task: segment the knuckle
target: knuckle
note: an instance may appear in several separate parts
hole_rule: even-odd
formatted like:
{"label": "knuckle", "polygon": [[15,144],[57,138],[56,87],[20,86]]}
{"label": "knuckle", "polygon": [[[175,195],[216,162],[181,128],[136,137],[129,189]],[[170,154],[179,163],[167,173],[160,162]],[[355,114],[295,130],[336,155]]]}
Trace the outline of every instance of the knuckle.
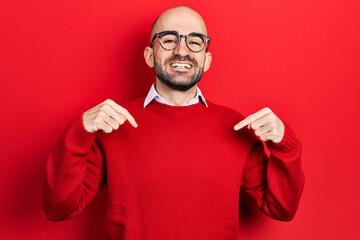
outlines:
{"label": "knuckle", "polygon": [[105,111],[109,110],[110,106],[107,104],[105,104],[101,106],[100,109],[101,111]]}
{"label": "knuckle", "polygon": [[107,115],[105,111],[101,110],[99,110],[98,115],[97,113],[98,117],[100,117],[101,118]]}
{"label": "knuckle", "polygon": [[277,129],[275,129],[270,132],[274,135],[278,135],[279,133]]}
{"label": "knuckle", "polygon": [[272,129],[276,128],[277,125],[276,122],[270,122],[269,124],[271,128],[274,128]]}
{"label": "knuckle", "polygon": [[129,114],[128,110],[124,108],[123,109],[123,110],[125,114]]}
{"label": "knuckle", "polygon": [[100,124],[101,122],[101,118],[100,117],[96,117],[93,122],[95,124]]}
{"label": "knuckle", "polygon": [[272,112],[270,108],[269,107],[265,107],[264,110],[267,111]]}
{"label": "knuckle", "polygon": [[114,102],[110,99],[107,99],[103,102],[106,104],[110,104]]}
{"label": "knuckle", "polygon": [[269,116],[270,120],[276,120],[276,117],[274,113],[270,113]]}

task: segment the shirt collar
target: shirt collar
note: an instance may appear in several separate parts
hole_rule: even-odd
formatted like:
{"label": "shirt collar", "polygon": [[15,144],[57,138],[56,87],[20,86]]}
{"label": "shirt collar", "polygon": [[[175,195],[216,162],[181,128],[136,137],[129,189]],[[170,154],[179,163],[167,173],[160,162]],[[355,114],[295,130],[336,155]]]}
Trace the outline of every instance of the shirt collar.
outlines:
{"label": "shirt collar", "polygon": [[[145,108],[152,100],[155,100],[161,103],[168,105],[170,105],[165,99],[158,94],[155,88],[155,84],[153,84],[150,89],[146,98],[145,99],[143,107]],[[207,108],[208,106],[199,88],[197,86],[197,91],[196,96],[187,103],[186,106],[198,103],[200,99]]]}

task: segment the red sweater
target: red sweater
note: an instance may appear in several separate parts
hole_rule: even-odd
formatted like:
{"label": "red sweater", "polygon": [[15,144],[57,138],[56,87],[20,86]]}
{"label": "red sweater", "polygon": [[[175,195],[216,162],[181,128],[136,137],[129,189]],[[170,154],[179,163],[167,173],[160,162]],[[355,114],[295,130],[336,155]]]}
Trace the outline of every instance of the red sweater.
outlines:
{"label": "red sweater", "polygon": [[118,129],[109,134],[103,133],[87,133],[82,123],[82,113],[74,118],[69,124],[48,161],[45,176],[43,205],[49,220],[62,220],[78,215],[106,183],[108,190],[106,221],[106,239],[145,240],[179,239],[184,240],[225,240],[236,239],[238,231],[238,203],[241,185],[261,210],[271,217],[281,220],[291,220],[295,214],[303,187],[304,179],[300,161],[301,145],[287,125],[283,140],[278,144],[266,143],[272,155],[268,158],[264,152],[262,143],[246,128],[235,132],[233,126],[244,118],[236,112],[208,101],[208,108],[201,103],[189,106],[171,106],[152,101],[146,108],[142,108],[144,97],[121,105],[127,109],[137,121],[139,128],[134,128],[127,122]]}

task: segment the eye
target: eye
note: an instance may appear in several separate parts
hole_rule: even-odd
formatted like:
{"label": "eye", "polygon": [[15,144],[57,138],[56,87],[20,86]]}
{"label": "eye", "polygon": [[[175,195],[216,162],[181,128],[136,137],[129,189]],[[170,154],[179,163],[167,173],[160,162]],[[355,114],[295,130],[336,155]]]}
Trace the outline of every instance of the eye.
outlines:
{"label": "eye", "polygon": [[188,39],[188,44],[193,46],[200,47],[204,45],[204,39],[200,36],[196,34],[192,34],[188,37],[187,41]]}
{"label": "eye", "polygon": [[188,44],[194,45],[198,45],[198,46],[202,45],[198,42],[192,41]]}
{"label": "eye", "polygon": [[173,40],[167,39],[169,40],[164,40],[164,43],[175,43],[175,40]]}

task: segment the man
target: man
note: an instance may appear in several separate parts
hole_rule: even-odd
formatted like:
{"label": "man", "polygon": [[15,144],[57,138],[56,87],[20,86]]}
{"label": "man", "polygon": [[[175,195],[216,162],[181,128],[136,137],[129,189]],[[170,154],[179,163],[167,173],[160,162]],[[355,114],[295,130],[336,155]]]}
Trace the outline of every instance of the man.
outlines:
{"label": "man", "polygon": [[[293,219],[298,205],[304,182],[300,159],[301,145],[292,132],[269,108],[265,108],[244,119],[240,114],[228,108],[217,105],[205,99],[196,84],[202,77],[203,72],[209,69],[212,55],[208,50],[210,39],[204,22],[198,13],[186,6],[178,6],[166,11],[155,21],[151,33],[151,42],[144,52],[146,64],[155,69],[156,81],[147,96],[121,105],[111,100],[107,100],[74,118],[69,124],[48,161],[44,185],[44,208],[49,220],[61,220],[75,216],[90,202],[105,183],[108,189],[108,197],[106,219],[106,235],[108,239],[217,239],[236,239],[238,227],[238,202],[241,185],[263,212],[273,218],[286,221]],[[269,159],[264,152],[262,143],[255,135],[265,142],[271,153]]]}

